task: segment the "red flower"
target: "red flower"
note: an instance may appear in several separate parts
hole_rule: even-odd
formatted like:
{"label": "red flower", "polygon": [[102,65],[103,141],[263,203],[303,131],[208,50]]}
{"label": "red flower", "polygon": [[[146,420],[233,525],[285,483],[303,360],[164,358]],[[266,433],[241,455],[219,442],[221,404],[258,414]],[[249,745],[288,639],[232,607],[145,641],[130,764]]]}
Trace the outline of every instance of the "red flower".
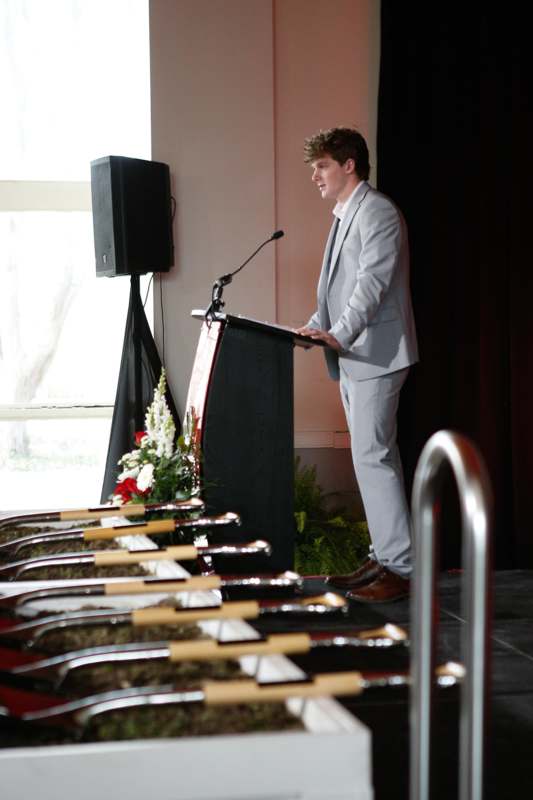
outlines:
{"label": "red flower", "polygon": [[134,478],[129,477],[118,483],[115,488],[114,493],[116,495],[120,495],[124,503],[127,503],[131,501],[132,495],[138,495],[140,496],[148,494],[150,490],[140,491]]}
{"label": "red flower", "polygon": [[138,431],[136,432],[135,433],[135,444],[139,446],[142,440],[148,434],[144,431]]}

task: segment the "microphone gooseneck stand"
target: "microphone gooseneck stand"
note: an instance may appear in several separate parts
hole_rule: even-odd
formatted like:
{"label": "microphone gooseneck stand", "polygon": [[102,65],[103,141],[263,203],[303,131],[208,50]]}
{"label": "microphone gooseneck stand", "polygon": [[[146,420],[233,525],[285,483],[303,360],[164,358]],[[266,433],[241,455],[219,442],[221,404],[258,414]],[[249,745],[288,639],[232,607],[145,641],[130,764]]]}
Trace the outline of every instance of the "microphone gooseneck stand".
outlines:
{"label": "microphone gooseneck stand", "polygon": [[284,236],[284,230],[276,231],[266,240],[234,271],[220,276],[213,284],[211,296],[211,302],[205,313],[205,319],[208,324],[217,319],[217,315],[221,310],[225,304],[222,298],[224,287],[232,282],[234,276],[267,244],[272,241],[280,238]]}

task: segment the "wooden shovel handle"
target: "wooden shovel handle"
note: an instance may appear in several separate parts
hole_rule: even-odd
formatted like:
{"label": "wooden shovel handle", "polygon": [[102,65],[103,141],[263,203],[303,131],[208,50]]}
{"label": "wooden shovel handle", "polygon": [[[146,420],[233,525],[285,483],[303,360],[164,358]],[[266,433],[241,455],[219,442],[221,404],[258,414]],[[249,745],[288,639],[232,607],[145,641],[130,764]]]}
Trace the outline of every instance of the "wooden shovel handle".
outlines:
{"label": "wooden shovel handle", "polygon": [[274,634],[265,639],[234,642],[221,642],[211,639],[187,641],[170,642],[169,647],[170,652],[169,661],[231,659],[247,655],[262,655],[304,653],[308,652],[310,644],[310,636],[305,633],[290,633],[288,634]]}
{"label": "wooden shovel handle", "polygon": [[192,545],[184,545],[160,549],[136,551],[123,550],[113,551],[104,551],[95,553],[95,566],[110,566],[119,565],[138,564],[144,561],[177,560],[181,559],[186,560],[196,559],[198,556],[198,549]]}
{"label": "wooden shovel handle", "polygon": [[113,583],[106,583],[104,586],[104,594],[108,596],[113,595],[155,593],[167,593],[200,591],[214,589],[219,589],[221,585],[221,580],[220,576],[214,575],[212,576],[193,576],[186,580],[180,581],[174,580],[152,580],[148,581],[140,579],[136,580]]}
{"label": "wooden shovel handle", "polygon": [[348,695],[361,693],[364,687],[364,679],[360,672],[322,673],[309,681],[289,681],[277,684],[257,684],[254,680],[206,682],[203,686],[205,701],[206,705],[218,705],[232,703],[265,702],[279,702],[291,697],[315,697],[333,695]]}
{"label": "wooden shovel handle", "polygon": [[93,509],[64,510],[59,512],[59,519],[62,521],[67,521],[89,519],[101,519],[111,516],[115,517],[122,516],[143,516],[145,513],[145,505],[133,504],[128,506],[110,506],[109,508]]}
{"label": "wooden shovel handle", "polygon": [[133,626],[164,625],[179,624],[185,622],[194,622],[202,620],[231,619],[253,619],[258,616],[260,607],[256,600],[227,602],[219,606],[196,608],[192,607],[185,609],[163,607],[159,608],[149,608],[137,609],[132,612],[132,622]]}
{"label": "wooden shovel handle", "polygon": [[173,520],[162,520],[160,521],[150,522],[137,525],[106,527],[99,528],[98,530],[90,530],[84,531],[83,537],[85,541],[107,540],[116,538],[121,536],[140,535],[150,535],[160,533],[173,532],[176,526]]}

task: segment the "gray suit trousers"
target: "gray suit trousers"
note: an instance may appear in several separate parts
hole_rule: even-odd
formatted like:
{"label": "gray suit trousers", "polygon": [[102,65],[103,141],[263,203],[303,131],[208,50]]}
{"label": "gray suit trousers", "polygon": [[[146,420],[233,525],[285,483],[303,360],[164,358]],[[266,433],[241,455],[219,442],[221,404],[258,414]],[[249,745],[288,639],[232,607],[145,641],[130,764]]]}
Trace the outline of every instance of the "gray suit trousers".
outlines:
{"label": "gray suit trousers", "polygon": [[353,463],[365,511],[375,558],[382,564],[403,577],[407,577],[411,571],[410,547],[411,535],[411,520],[405,492],[402,467],[396,439],[397,426],[396,420],[400,391],[408,375],[409,367],[371,379],[356,381],[349,377],[340,361],[340,390],[350,433]]}

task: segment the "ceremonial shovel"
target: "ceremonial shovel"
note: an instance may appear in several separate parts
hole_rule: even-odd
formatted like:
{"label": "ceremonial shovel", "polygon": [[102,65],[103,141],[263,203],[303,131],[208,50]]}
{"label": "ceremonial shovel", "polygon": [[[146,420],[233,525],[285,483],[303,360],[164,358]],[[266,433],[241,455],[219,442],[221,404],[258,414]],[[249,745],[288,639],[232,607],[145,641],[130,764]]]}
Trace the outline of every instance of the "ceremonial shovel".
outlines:
{"label": "ceremonial shovel", "polygon": [[0,566],[0,579],[7,577],[10,580],[15,580],[24,572],[47,567],[60,567],[74,565],[86,565],[94,567],[125,565],[135,565],[144,562],[194,560],[201,556],[208,556],[217,555],[224,556],[255,555],[260,554],[268,556],[271,554],[271,545],[262,539],[246,543],[231,543],[205,546],[181,545],[158,549],[86,551],[56,554],[7,563]]}
{"label": "ceremonial shovel", "polygon": [[11,540],[0,544],[0,555],[4,554],[9,555],[18,552],[21,548],[34,545],[67,541],[79,541],[88,542],[100,540],[110,540],[122,536],[139,535],[152,536],[160,534],[173,532],[188,528],[208,528],[240,523],[240,516],[233,512],[227,512],[223,514],[192,519],[164,520],[133,525],[119,525],[107,527],[85,529],[81,528],[40,533]]}
{"label": "ceremonial shovel", "polygon": [[87,509],[48,511],[50,512],[36,512],[0,518],[0,529],[20,524],[30,524],[40,522],[50,522],[100,519],[111,516],[143,516],[147,513],[158,512],[167,512],[202,511],[204,507],[203,500],[194,497],[189,499],[181,501],[147,504],[105,505]]}
{"label": "ceremonial shovel", "polygon": [[327,593],[322,595],[298,599],[290,599],[277,601],[255,600],[232,601],[213,606],[196,606],[185,608],[166,607],[162,606],[124,610],[101,609],[72,611],[40,617],[7,627],[0,631],[0,641],[21,641],[27,646],[31,646],[43,635],[48,632],[88,626],[107,624],[111,626],[129,624],[135,627],[143,627],[155,625],[172,625],[196,622],[204,620],[255,619],[265,615],[291,615],[304,616],[337,613],[347,614],[348,604],[345,598],[333,593]]}
{"label": "ceremonial shovel", "polygon": [[[370,688],[402,687],[410,685],[410,675],[406,673],[368,672],[350,671],[346,672],[325,673],[294,680],[274,682],[260,682],[250,679],[204,682],[201,689],[181,691],[172,685],[142,687],[105,692],[59,704],[55,696],[12,690],[1,695],[0,702],[9,703],[9,707],[0,706],[0,718],[10,722],[57,724],[80,731],[84,729],[93,717],[107,712],[145,706],[203,703],[207,706],[224,705],[237,703],[280,702],[290,698],[324,697],[330,695],[357,695]],[[450,662],[436,669],[436,682],[439,687],[455,686],[464,676],[464,667],[454,662]]]}
{"label": "ceremonial shovel", "polygon": [[109,596],[152,593],[169,593],[202,591],[225,588],[273,589],[302,588],[304,580],[296,573],[287,571],[276,575],[236,576],[226,576],[212,575],[183,578],[165,578],[111,579],[107,581],[75,579],[62,581],[49,581],[34,588],[22,588],[13,592],[0,594],[0,607],[13,609],[28,601],[61,597],[84,596]]}
{"label": "ceremonial shovel", "polygon": [[0,672],[0,681],[19,677],[37,679],[51,684],[55,689],[59,688],[73,670],[90,666],[111,666],[126,662],[168,661],[174,663],[186,661],[208,661],[232,659],[248,656],[306,654],[315,649],[328,648],[389,648],[393,646],[404,645],[407,641],[407,633],[394,625],[387,625],[382,627],[359,632],[328,632],[310,633],[302,632],[275,634],[253,639],[238,639],[230,640],[202,639],[182,641],[163,641],[128,643],[95,646],[49,657],[42,657]]}

